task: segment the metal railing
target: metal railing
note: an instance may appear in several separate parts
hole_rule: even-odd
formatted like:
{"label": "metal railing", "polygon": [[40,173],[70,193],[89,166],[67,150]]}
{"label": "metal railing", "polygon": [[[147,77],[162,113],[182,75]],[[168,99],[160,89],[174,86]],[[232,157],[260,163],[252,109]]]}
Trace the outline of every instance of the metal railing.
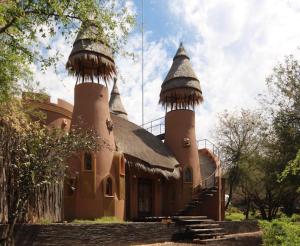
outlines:
{"label": "metal railing", "polygon": [[[204,148],[210,150],[212,154],[216,156],[219,159],[220,163],[213,173],[212,173],[202,181],[202,186],[206,188],[209,188],[216,185],[217,180],[215,177],[217,172],[219,173],[221,166],[220,150],[219,149],[214,143],[207,139],[202,139],[197,141],[198,150]],[[140,126],[144,128],[144,129],[156,136],[157,136],[161,135],[165,133],[165,117],[161,117],[159,118],[158,118],[148,122]]]}
{"label": "metal railing", "polygon": [[149,122],[145,123],[142,125],[140,126],[142,127],[149,132],[156,136],[160,135],[165,133],[165,117],[162,117],[155,119]]}
{"label": "metal railing", "polygon": [[202,140],[197,140],[197,144],[198,148],[199,149],[203,148],[211,150],[213,154],[219,158],[220,160],[220,153],[219,149],[214,143],[207,139],[200,139]]}

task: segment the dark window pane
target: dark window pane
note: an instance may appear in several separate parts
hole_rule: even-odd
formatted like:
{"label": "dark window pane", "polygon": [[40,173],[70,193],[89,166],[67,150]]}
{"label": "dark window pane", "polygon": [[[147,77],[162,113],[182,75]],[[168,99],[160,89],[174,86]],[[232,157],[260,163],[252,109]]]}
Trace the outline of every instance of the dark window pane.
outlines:
{"label": "dark window pane", "polygon": [[107,178],[106,185],[106,195],[111,196],[112,196],[112,180],[109,176],[109,178]]}
{"label": "dark window pane", "polygon": [[184,172],[184,182],[192,182],[192,172],[190,168],[186,168]]}
{"label": "dark window pane", "polygon": [[92,170],[92,155],[89,153],[85,153],[84,158],[84,164],[85,170]]}

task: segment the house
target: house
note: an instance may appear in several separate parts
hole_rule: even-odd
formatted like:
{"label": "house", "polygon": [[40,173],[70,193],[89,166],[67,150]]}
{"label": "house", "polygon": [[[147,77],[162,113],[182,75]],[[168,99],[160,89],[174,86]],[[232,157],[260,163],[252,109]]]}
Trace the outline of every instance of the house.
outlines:
{"label": "house", "polygon": [[220,169],[220,161],[215,152],[205,148],[198,148],[195,131],[195,109],[203,100],[202,93],[199,80],[193,70],[188,55],[181,43],[174,57],[172,65],[165,79],[162,83],[159,103],[165,108],[164,129],[158,136],[130,121],[127,116],[126,109],[122,102],[116,79],[109,97],[107,82],[115,79],[116,71],[111,49],[88,34],[94,28],[88,27],[77,35],[67,65],[67,69],[76,76],[76,84],[74,90],[74,107],[61,99],[55,104],[46,101],[38,105],[47,114],[47,124],[66,129],[77,127],[96,130],[104,143],[98,152],[80,152],[74,155],[68,162],[69,168],[64,187],[63,216],[65,220],[82,219],[91,219],[106,216],[115,216],[122,220],[137,220],[147,217],[181,215],[205,215],[216,220],[222,220],[224,216],[224,189]]}

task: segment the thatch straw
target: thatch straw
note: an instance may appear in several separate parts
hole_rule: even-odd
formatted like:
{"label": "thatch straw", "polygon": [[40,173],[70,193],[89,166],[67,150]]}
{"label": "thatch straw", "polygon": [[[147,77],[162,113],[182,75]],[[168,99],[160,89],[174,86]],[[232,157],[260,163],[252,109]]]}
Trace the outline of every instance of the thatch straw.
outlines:
{"label": "thatch straw", "polygon": [[77,76],[77,80],[81,78],[82,82],[93,82],[94,78],[96,78],[99,84],[99,78],[101,78],[105,81],[109,80],[115,76],[117,72],[116,71],[115,63],[113,58],[112,51],[109,47],[102,42],[97,39],[94,27],[89,27],[82,30],[78,35],[74,44],[66,66],[70,73]]}
{"label": "thatch straw", "polygon": [[169,106],[177,108],[183,108],[200,104],[203,100],[202,93],[199,80],[196,75],[192,68],[188,57],[182,43],[181,43],[179,48],[173,60],[173,63],[163,83],[161,88],[160,99],[160,103],[165,106]]}
{"label": "thatch straw", "polygon": [[202,94],[201,91],[196,90],[193,88],[186,88],[182,87],[180,88],[176,88],[168,90],[161,91],[160,96],[160,101],[159,101],[163,106],[167,106],[173,108],[188,108],[189,106],[193,106],[200,104],[203,100]]}
{"label": "thatch straw", "polygon": [[126,120],[128,120],[127,115],[127,113],[123,105],[118,87],[117,86],[117,82],[115,77],[114,81],[114,85],[113,88],[111,92],[111,96],[109,101],[109,105],[110,111],[111,112],[116,115],[117,115],[122,118]]}
{"label": "thatch straw", "polygon": [[125,157],[126,165],[131,169],[135,169],[139,171],[140,172],[152,175],[155,175],[162,176],[167,179],[178,179],[180,178],[180,174],[179,167],[174,168],[172,171],[155,167],[150,166],[143,162],[136,159],[137,160],[135,160],[130,157],[126,155]]}
{"label": "thatch straw", "polygon": [[164,143],[155,136],[149,132],[133,123],[111,113],[111,118],[114,124],[114,128],[113,130],[116,143],[118,149],[124,153],[137,159],[141,162],[146,163],[152,167],[164,169],[172,171],[179,163],[175,158],[173,154],[167,147]]}

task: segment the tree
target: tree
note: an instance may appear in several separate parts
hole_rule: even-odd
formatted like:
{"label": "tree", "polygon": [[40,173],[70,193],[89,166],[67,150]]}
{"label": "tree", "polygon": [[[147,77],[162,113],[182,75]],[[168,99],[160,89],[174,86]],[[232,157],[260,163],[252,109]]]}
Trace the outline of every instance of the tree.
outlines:
{"label": "tree", "polygon": [[6,245],[13,245],[13,233],[16,222],[21,220],[26,214],[31,201],[36,195],[38,190],[47,186],[64,182],[63,181],[66,167],[65,163],[66,159],[76,152],[85,150],[92,151],[96,151],[101,147],[107,147],[106,142],[92,131],[84,131],[79,129],[73,130],[67,133],[59,129],[49,128],[41,124],[39,120],[33,121],[32,110],[23,103],[16,99],[0,105],[0,155],[2,159],[0,170],[4,170],[6,190],[6,201],[8,205],[8,226],[3,239]]}
{"label": "tree", "polygon": [[296,192],[300,185],[300,173],[297,171],[299,163],[297,154],[300,148],[300,62],[293,56],[291,55],[286,57],[284,61],[279,63],[273,70],[273,73],[268,77],[267,82],[269,91],[269,95],[266,100],[273,129],[274,129],[275,139],[273,148],[277,149],[279,154],[278,156],[277,165],[281,168],[282,174],[281,183],[285,185],[289,188],[290,195],[285,197],[283,204],[285,213],[291,215],[294,211],[295,205],[299,197],[299,193]]}
{"label": "tree", "polygon": [[[36,1],[32,0],[3,0],[0,7],[0,102],[6,100],[20,89],[20,81],[25,80],[30,81],[31,72],[29,64],[36,63],[44,70],[51,65],[56,64],[58,57],[57,55],[47,57],[40,51],[39,40],[51,36],[62,35],[67,39],[74,36],[70,35],[79,31],[82,23],[92,23],[98,34],[98,39],[111,47],[114,53],[122,52],[122,47],[125,42],[129,31],[134,22],[134,17],[130,14],[123,1],[108,0],[40,0]],[[51,49],[51,38],[49,43],[42,48],[47,49]]]}
{"label": "tree", "polygon": [[241,165],[254,154],[264,136],[263,131],[265,127],[261,118],[260,114],[252,112],[248,110],[241,110],[241,112],[235,112],[230,114],[227,112],[219,115],[218,122],[215,132],[215,138],[222,154],[222,160],[226,174],[227,180],[229,187],[229,196],[226,206],[226,210],[232,198],[234,188],[240,183],[242,174]]}

